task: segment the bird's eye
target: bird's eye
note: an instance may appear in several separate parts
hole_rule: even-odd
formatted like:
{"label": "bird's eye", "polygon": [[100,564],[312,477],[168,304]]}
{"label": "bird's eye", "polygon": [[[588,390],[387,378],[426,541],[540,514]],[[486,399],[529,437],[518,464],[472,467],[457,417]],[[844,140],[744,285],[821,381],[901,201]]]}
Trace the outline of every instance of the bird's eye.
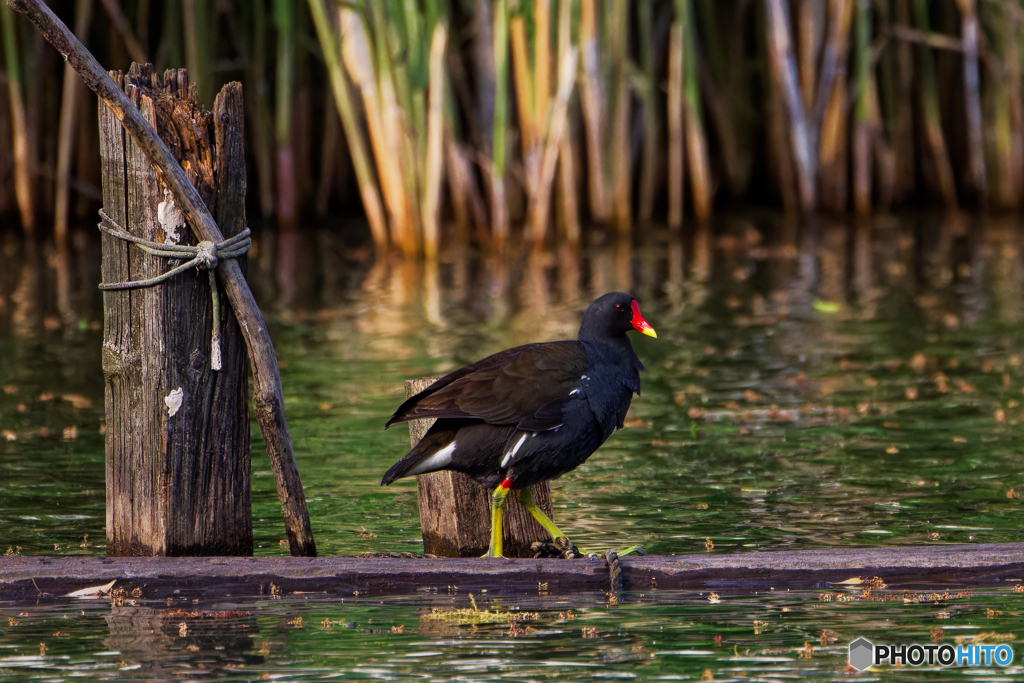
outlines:
{"label": "bird's eye", "polygon": [[626,309],[625,308],[622,304],[616,304],[615,307],[616,311],[622,312]]}

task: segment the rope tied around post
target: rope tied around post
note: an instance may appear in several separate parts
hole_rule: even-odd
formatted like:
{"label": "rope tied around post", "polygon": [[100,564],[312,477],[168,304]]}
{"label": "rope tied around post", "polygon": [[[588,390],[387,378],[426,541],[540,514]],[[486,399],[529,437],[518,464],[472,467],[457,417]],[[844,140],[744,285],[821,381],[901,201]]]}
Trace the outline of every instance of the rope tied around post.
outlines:
{"label": "rope tied around post", "polygon": [[205,240],[194,246],[153,242],[130,234],[121,227],[101,209],[99,213],[101,221],[98,225],[99,230],[116,238],[135,244],[147,254],[164,258],[179,260],[189,258],[186,262],[176,266],[161,275],[142,280],[99,284],[100,290],[127,290],[151,287],[163,283],[178,274],[194,268],[208,271],[212,300],[212,313],[211,368],[217,372],[222,368],[220,321],[220,302],[215,270],[221,259],[237,258],[244,255],[251,246],[250,229],[246,229],[237,235],[217,243]]}

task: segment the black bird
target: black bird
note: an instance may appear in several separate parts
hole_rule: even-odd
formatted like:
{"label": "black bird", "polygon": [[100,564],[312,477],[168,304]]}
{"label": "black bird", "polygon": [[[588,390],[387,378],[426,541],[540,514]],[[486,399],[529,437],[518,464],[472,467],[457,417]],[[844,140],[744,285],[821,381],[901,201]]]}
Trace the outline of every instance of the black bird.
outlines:
{"label": "black bird", "polygon": [[446,469],[466,473],[484,488],[493,489],[491,542],[486,557],[502,557],[501,510],[509,490],[520,490],[520,501],[555,540],[565,536],[536,505],[527,487],[557,477],[580,466],[622,424],[634,393],[640,393],[639,371],[645,369],[625,333],[631,329],[656,338],[655,331],[642,316],[635,298],[615,291],[599,298],[586,309],[577,340],[529,344],[505,350],[446,375],[401,405],[385,426],[421,418],[438,418],[421,441],[383,476],[382,486],[403,477]]}

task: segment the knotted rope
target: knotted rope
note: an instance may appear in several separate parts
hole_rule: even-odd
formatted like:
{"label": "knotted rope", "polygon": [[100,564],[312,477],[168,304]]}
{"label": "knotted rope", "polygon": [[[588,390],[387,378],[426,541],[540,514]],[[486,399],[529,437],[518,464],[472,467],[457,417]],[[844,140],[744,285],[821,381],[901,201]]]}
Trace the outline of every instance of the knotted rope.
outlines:
{"label": "knotted rope", "polygon": [[116,238],[133,243],[149,255],[178,260],[191,257],[191,259],[158,276],[142,280],[99,284],[101,290],[126,290],[150,287],[163,283],[173,276],[193,268],[208,270],[212,301],[212,311],[213,315],[211,349],[211,368],[218,371],[222,368],[219,293],[215,271],[220,259],[238,258],[246,253],[251,245],[250,230],[247,228],[239,234],[218,243],[203,240],[196,246],[159,243],[132,235],[122,228],[101,209],[99,213],[101,218],[98,228],[103,232]]}

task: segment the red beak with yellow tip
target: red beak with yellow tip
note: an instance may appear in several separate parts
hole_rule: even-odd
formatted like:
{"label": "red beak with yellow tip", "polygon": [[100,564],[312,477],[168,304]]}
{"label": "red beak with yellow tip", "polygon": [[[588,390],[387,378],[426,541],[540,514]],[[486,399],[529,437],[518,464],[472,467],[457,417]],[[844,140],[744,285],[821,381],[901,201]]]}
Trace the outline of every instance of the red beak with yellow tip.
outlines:
{"label": "red beak with yellow tip", "polygon": [[636,300],[633,300],[631,305],[634,314],[631,323],[635,329],[645,335],[655,338],[657,338],[657,335],[654,329],[643,317],[640,312],[639,306]]}

